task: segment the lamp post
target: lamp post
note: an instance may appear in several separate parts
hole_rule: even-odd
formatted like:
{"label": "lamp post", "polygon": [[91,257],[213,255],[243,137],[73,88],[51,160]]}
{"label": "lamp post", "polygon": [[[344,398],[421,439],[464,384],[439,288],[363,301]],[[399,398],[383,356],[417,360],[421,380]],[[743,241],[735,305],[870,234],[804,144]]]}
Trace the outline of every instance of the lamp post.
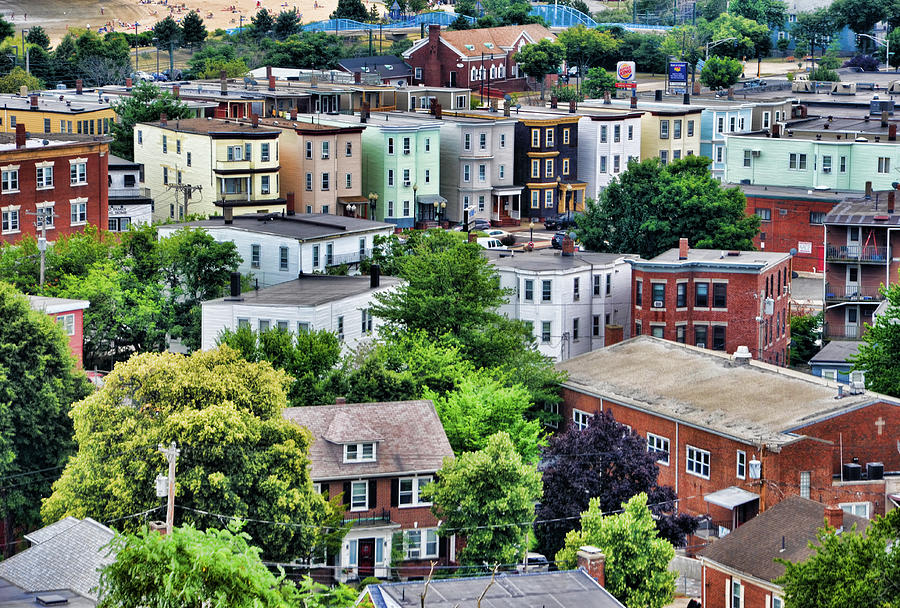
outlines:
{"label": "lamp post", "polygon": [[444,211],[446,207],[446,202],[440,202],[435,200],[433,204],[434,208],[435,218],[438,223],[442,222],[441,221],[441,216]]}
{"label": "lamp post", "polygon": [[350,217],[355,217],[357,209],[357,207],[355,204],[351,204],[346,207],[346,209]]}
{"label": "lamp post", "polygon": [[567,220],[570,216],[569,204],[570,200],[570,194],[572,190],[572,184],[565,184],[565,204]]}
{"label": "lamp post", "polygon": [[881,40],[871,35],[867,34],[857,34],[858,37],[863,37],[868,38],[872,40],[877,44],[886,48],[886,63],[889,71],[890,65],[890,41],[888,36],[886,35],[884,40]]}
{"label": "lamp post", "polygon": [[370,219],[374,220],[378,197],[378,194],[371,191],[368,195],[370,212]]}
{"label": "lamp post", "polygon": [[152,38],[152,42],[156,47],[156,76],[158,79],[159,71],[159,40],[156,36]]}
{"label": "lamp post", "polygon": [[721,39],[711,42],[707,42],[706,47],[705,61],[709,59],[709,49],[716,46],[721,43],[732,40],[736,40],[736,37],[729,37]]}
{"label": "lamp post", "polygon": [[530,232],[530,236],[529,243],[533,245],[533,237],[534,223],[533,219],[531,219],[529,224]]}
{"label": "lamp post", "polygon": [[26,73],[30,73],[30,59],[28,49],[26,45],[26,36],[29,31],[29,28],[22,28],[22,36],[23,50],[25,65]]}

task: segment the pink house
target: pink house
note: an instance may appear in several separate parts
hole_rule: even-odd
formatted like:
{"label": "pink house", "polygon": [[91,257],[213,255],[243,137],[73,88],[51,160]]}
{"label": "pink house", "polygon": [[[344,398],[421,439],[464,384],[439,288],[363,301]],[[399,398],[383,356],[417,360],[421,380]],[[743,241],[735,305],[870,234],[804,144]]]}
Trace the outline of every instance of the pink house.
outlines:
{"label": "pink house", "polygon": [[90,302],[85,300],[78,300],[38,296],[29,296],[30,304],[33,310],[42,311],[58,323],[69,338],[69,348],[76,361],[79,368],[83,367],[83,320],[84,310],[90,306]]}

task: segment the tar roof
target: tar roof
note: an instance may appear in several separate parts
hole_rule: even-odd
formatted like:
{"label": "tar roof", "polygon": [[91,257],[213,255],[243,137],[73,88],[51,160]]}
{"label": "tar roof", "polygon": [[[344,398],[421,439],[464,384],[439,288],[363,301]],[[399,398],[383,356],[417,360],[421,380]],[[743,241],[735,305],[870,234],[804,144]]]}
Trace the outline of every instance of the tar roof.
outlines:
{"label": "tar roof", "polygon": [[[825,505],[797,496],[790,496],[758,515],[723,538],[719,539],[700,552],[701,558],[711,560],[735,570],[768,581],[773,581],[784,574],[785,567],[774,561],[776,557],[796,563],[804,560],[814,553],[808,543],[816,541],[816,531],[824,527]],[[843,530],[847,533],[855,523],[860,532],[867,526],[869,520],[843,513]]]}
{"label": "tar roof", "polygon": [[36,592],[28,592],[4,579],[0,578],[0,608],[33,608],[39,604],[36,598],[40,597],[47,601],[60,601],[64,598],[66,608],[91,608],[96,606],[96,601],[77,594],[70,590],[49,589]]}
{"label": "tar roof", "polygon": [[859,133],[888,134],[888,126],[882,126],[879,118],[872,119],[855,117],[842,117],[841,116],[817,116],[804,119],[788,121],[786,128],[796,131],[806,131],[825,134],[824,131],[832,131]]}
{"label": "tar roof", "polygon": [[398,284],[401,280],[391,277],[381,277],[379,287],[373,290],[370,285],[370,276],[361,276],[302,275],[297,279],[286,281],[270,287],[242,293],[242,300],[235,301],[228,298],[220,298],[203,302],[206,304],[239,304],[245,306],[260,306],[309,307],[321,305],[372,291],[384,289]]}
{"label": "tar roof", "polygon": [[761,270],[775,265],[782,262],[790,257],[789,253],[758,251],[729,251],[717,249],[689,249],[687,259],[679,259],[679,248],[672,248],[649,260],[637,259],[632,262],[635,266],[649,266],[660,265],[685,267],[698,266],[748,266],[757,268]]}
{"label": "tar roof", "polygon": [[376,126],[380,128],[391,128],[440,129],[441,121],[432,117],[430,120],[412,116],[408,113],[400,111],[391,111],[389,112],[372,112],[366,123],[361,123],[359,115],[331,114],[325,116],[315,115],[304,115],[298,116],[298,122],[304,118],[310,120],[316,119],[322,124],[327,124],[343,125],[347,124],[354,125]]}
{"label": "tar roof", "polygon": [[563,256],[558,252],[544,249],[529,253],[514,254],[486,250],[485,254],[492,264],[501,268],[513,268],[532,271],[547,271],[573,269],[587,267],[594,265],[600,266],[611,265],[621,262],[628,258],[637,258],[637,254],[622,254],[579,252],[572,256]]}
{"label": "tar roof", "polygon": [[[110,105],[82,95],[76,99],[60,100],[57,95],[38,95],[38,111],[71,114],[80,114],[88,112],[107,110],[112,110]],[[30,97],[23,97],[16,95],[0,95],[0,105],[9,110],[32,110]]]}
{"label": "tar roof", "polygon": [[812,199],[825,202],[838,202],[847,194],[828,188],[808,188],[772,185],[758,185],[727,183],[722,183],[723,187],[738,187],[747,197],[758,197],[780,199],[792,199],[807,200]]}
{"label": "tar roof", "polygon": [[638,337],[573,358],[555,366],[569,375],[564,385],[572,390],[605,398],[692,426],[755,445],[762,441],[775,450],[798,439],[803,430],[788,434],[793,429],[876,402],[884,402],[900,406],[898,402],[886,396],[865,391],[858,394],[847,394],[840,400],[836,399],[838,383],[753,360],[746,366],[734,364],[728,354],[646,336]]}
{"label": "tar roof", "polygon": [[[451,579],[433,580],[429,583],[427,605],[431,608],[475,608],[477,604],[484,608],[520,608],[544,606],[562,608],[623,608],[622,604],[583,570],[574,570],[521,574],[502,573],[498,574],[479,605],[478,600],[489,584],[491,576]],[[419,606],[425,582],[421,581],[402,583],[384,583],[367,587],[375,608],[415,608]]]}
{"label": "tar roof", "polygon": [[[98,145],[112,141],[109,136],[95,135],[96,136],[72,134],[49,134],[33,132],[26,132],[25,150],[31,150],[42,148],[51,148],[56,149],[69,146]],[[0,133],[0,151],[13,152],[17,150],[15,142],[16,132]]]}
{"label": "tar roof", "polygon": [[[444,458],[453,458],[453,452],[432,402],[427,400],[376,403],[346,404],[285,408],[282,412],[284,418],[309,429],[315,439],[310,449],[311,476],[314,481],[391,475],[399,473],[434,472],[442,467]],[[377,441],[375,462],[344,463],[343,444],[364,441]]]}
{"label": "tar roof", "polygon": [[867,200],[864,195],[857,193],[834,206],[824,219],[825,224],[846,225],[900,226],[900,213],[888,213],[887,208],[889,192],[876,192]]}
{"label": "tar roof", "polygon": [[168,120],[166,124],[160,122],[144,123],[171,131],[201,134],[270,134],[275,138],[281,131],[256,127],[249,124],[232,122],[220,119],[196,118]]}
{"label": "tar roof", "polygon": [[218,218],[164,226],[160,227],[166,230],[177,230],[184,226],[201,227],[209,230],[220,229],[234,229],[250,232],[295,238],[302,241],[334,237],[363,232],[393,229],[392,224],[364,219],[328,214],[299,214],[282,216],[274,214],[245,214],[233,217],[233,224],[225,224],[223,218]]}
{"label": "tar roof", "polygon": [[849,357],[857,355],[861,342],[850,340],[834,340],[829,342],[817,353],[809,361],[810,364],[823,364],[827,363],[850,364]]}

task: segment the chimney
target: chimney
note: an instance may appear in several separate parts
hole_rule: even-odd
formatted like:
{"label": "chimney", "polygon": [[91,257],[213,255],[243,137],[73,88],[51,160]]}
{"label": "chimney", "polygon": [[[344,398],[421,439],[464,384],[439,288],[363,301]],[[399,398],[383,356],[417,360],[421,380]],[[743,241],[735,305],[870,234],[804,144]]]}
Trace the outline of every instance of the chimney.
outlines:
{"label": "chimney", "polygon": [[292,216],[295,215],[295,196],[294,192],[287,192],[286,195],[286,211],[288,216]]}
{"label": "chimney", "polygon": [[166,126],[167,124],[167,114],[163,111],[160,115],[159,120],[162,126]]}
{"label": "chimney", "polygon": [[24,123],[19,123],[16,125],[15,140],[16,148],[19,149],[24,148],[26,144],[26,131]]}
{"label": "chimney", "polygon": [[374,289],[380,286],[380,264],[372,264],[370,267],[370,288]]}
{"label": "chimney", "polygon": [[292,121],[296,121],[298,112],[296,107],[292,108],[291,107],[290,116],[290,117]]}
{"label": "chimney", "polygon": [[25,85],[21,85],[19,89],[19,96],[23,97],[27,96],[28,92],[28,87]]}
{"label": "chimney", "polygon": [[683,98],[683,105],[690,105],[691,103],[690,98],[690,94],[688,93],[684,93]]}
{"label": "chimney", "polygon": [[149,531],[158,533],[161,535],[166,535],[167,531],[167,526],[166,522],[162,521],[149,521]]}
{"label": "chimney", "polygon": [[268,76],[268,90],[271,91],[275,91],[276,87],[276,77],[274,76]]}
{"label": "chimney", "polygon": [[508,117],[510,116],[510,112],[511,102],[507,100],[508,101],[504,101],[503,112],[504,117]]}
{"label": "chimney", "polygon": [[593,578],[599,583],[601,587],[605,587],[605,556],[600,549],[594,546],[586,545],[579,548],[577,555],[577,567],[585,570],[589,576]]}
{"label": "chimney", "polygon": [[133,85],[133,79],[130,77],[126,77],[126,91],[130,91],[132,89]]}
{"label": "chimney", "polygon": [[695,80],[692,87],[692,91],[695,96],[700,95],[701,91],[701,83],[699,80]]}
{"label": "chimney", "polygon": [[630,99],[630,108],[632,109],[636,109],[637,107],[637,103],[638,99],[636,95],[632,95]]}
{"label": "chimney", "polygon": [[434,118],[439,120],[442,119],[442,105],[440,104],[435,104],[434,109]]}
{"label": "chimney", "polygon": [[663,98],[663,90],[658,89],[654,91],[654,101],[659,102],[661,102]]}
{"label": "chimney", "polygon": [[440,25],[434,24],[428,26],[428,37],[429,41],[433,42],[435,41],[439,41],[440,37]]}
{"label": "chimney", "polygon": [[561,246],[561,256],[573,256],[575,249],[575,244],[573,239],[567,234],[563,238]]}
{"label": "chimney", "polygon": [[872,182],[870,181],[866,181],[865,184],[865,198],[867,199],[871,199],[873,190],[872,187]]}
{"label": "chimney", "polygon": [[897,135],[897,125],[895,124],[890,124],[888,128],[889,129],[888,134],[888,140],[891,141],[896,141]]}
{"label": "chimney", "polygon": [[772,126],[772,137],[775,138],[780,138],[781,136],[781,125],[775,122]]}
{"label": "chimney", "polygon": [[33,93],[30,97],[30,107],[33,111],[38,109],[39,96]]}
{"label": "chimney", "polygon": [[885,110],[881,112],[881,127],[884,128],[888,126],[889,116],[889,112]]}
{"label": "chimney", "polygon": [[685,260],[688,258],[689,250],[689,242],[688,238],[683,237],[679,239],[679,260]]}
{"label": "chimney", "polygon": [[238,301],[243,300],[241,293],[242,293],[241,276],[240,272],[235,271],[230,274],[230,294],[227,300],[232,301]]}
{"label": "chimney", "polygon": [[610,324],[605,326],[605,335],[604,346],[610,346],[624,340],[624,329],[622,325],[614,325]]}
{"label": "chimney", "polygon": [[354,73],[354,82],[355,84],[359,84],[361,83],[361,79],[362,73],[358,71]]}
{"label": "chimney", "polygon": [[233,209],[229,206],[225,206],[223,209],[224,220],[224,224],[229,225],[233,224]]}
{"label": "chimney", "polygon": [[603,101],[604,105],[610,105],[611,103],[611,96],[609,91],[604,91],[603,96]]}
{"label": "chimney", "polygon": [[80,96],[83,92],[83,80],[81,79],[76,79],[76,94]]}
{"label": "chimney", "polygon": [[558,99],[556,95],[551,95],[550,100],[550,108],[555,110],[558,106]]}
{"label": "chimney", "polygon": [[273,77],[272,68],[271,66],[266,66],[266,78],[267,80],[272,78]]}
{"label": "chimney", "polygon": [[892,190],[888,192],[887,213],[892,214],[894,213],[895,205],[895,196],[896,190]]}
{"label": "chimney", "polygon": [[368,119],[370,110],[370,106],[369,102],[362,102],[360,108],[360,123],[366,123]]}
{"label": "chimney", "polygon": [[226,95],[228,91],[227,74],[226,70],[220,70],[220,88],[221,94]]}
{"label": "chimney", "polygon": [[172,94],[175,99],[180,99],[180,85],[173,85],[172,90]]}
{"label": "chimney", "polygon": [[570,100],[569,103],[569,113],[573,113],[573,115],[576,111],[576,103],[574,100]]}
{"label": "chimney", "polygon": [[800,107],[800,117],[802,118],[806,118],[807,116],[808,110],[808,106],[801,104]]}
{"label": "chimney", "polygon": [[252,128],[258,128],[259,124],[259,115],[256,113],[251,113],[251,116],[250,116]]}
{"label": "chimney", "polygon": [[733,360],[736,365],[748,366],[752,356],[747,346],[742,345],[737,347],[736,351],[733,354]]}
{"label": "chimney", "polygon": [[828,525],[837,530],[841,530],[843,527],[843,515],[844,513],[842,508],[835,506],[825,506],[825,519]]}
{"label": "chimney", "polygon": [[342,397],[336,397],[335,402],[336,405],[346,405],[346,398],[341,396]]}

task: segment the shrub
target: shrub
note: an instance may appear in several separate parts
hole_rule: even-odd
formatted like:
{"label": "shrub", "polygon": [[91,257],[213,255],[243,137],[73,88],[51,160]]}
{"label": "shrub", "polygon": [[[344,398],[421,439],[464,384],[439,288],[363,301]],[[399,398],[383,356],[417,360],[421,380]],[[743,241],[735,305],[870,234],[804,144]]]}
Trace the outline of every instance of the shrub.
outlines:
{"label": "shrub", "polygon": [[874,57],[870,55],[856,55],[844,63],[842,67],[858,67],[867,72],[874,72],[878,70],[879,61]]}
{"label": "shrub", "polygon": [[367,586],[380,584],[382,581],[376,577],[371,576],[365,578],[360,581],[358,590],[360,591],[364,590]]}
{"label": "shrub", "polygon": [[508,234],[500,239],[501,242],[504,246],[509,247],[515,245],[516,241],[515,236]]}
{"label": "shrub", "polygon": [[584,100],[584,95],[578,93],[574,87],[562,86],[554,86],[551,94],[556,96],[559,102],[568,102],[573,101],[580,102]]}
{"label": "shrub", "polygon": [[811,71],[809,76],[809,80],[814,81],[822,81],[839,82],[840,78],[835,70],[820,66]]}

